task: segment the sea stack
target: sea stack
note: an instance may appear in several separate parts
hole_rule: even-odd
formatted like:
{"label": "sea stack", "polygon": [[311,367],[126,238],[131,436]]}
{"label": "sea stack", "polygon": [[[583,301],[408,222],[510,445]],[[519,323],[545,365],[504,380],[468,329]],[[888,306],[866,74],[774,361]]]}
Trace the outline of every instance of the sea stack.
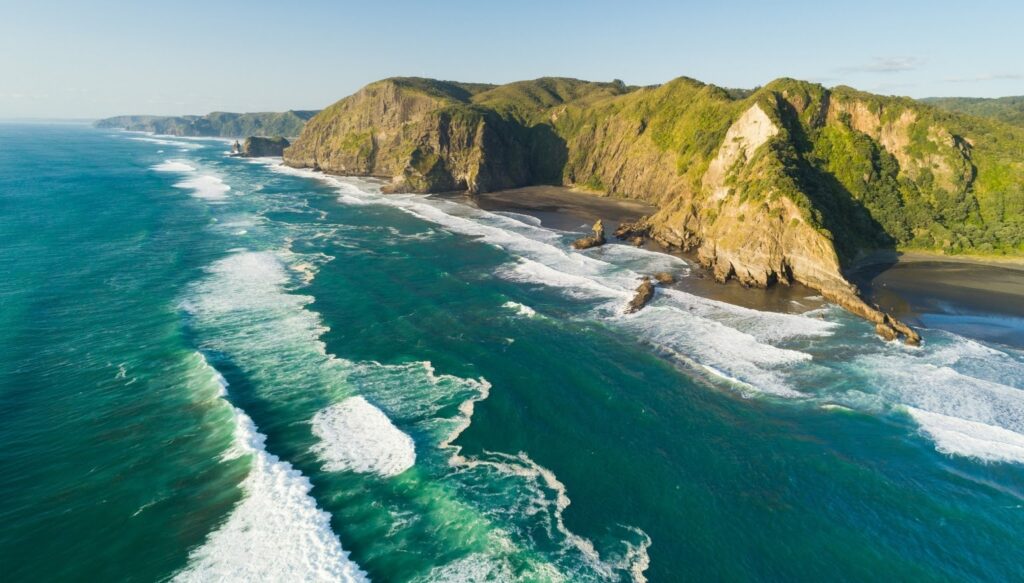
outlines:
{"label": "sea stack", "polygon": [[247,137],[241,147],[240,155],[243,157],[257,157],[282,156],[284,151],[290,144],[288,140],[282,137],[270,137]]}
{"label": "sea stack", "polygon": [[588,236],[578,239],[572,243],[572,247],[576,249],[581,250],[604,245],[606,241],[602,219],[598,219],[594,224],[592,228],[592,234]]}

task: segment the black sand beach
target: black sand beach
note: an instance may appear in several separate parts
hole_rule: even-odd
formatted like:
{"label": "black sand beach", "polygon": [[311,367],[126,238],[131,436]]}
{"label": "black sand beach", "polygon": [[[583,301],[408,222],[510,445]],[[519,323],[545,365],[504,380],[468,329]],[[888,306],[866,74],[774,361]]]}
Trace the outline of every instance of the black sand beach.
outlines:
{"label": "black sand beach", "polygon": [[1024,348],[1024,265],[1006,262],[992,263],[963,258],[908,253],[880,263],[871,263],[858,267],[849,274],[852,280],[860,286],[867,299],[914,325],[947,330],[966,336]]}
{"label": "black sand beach", "polygon": [[[862,291],[866,299],[917,327],[949,330],[962,335],[1024,348],[1024,263],[1004,262],[980,262],[970,258],[906,253],[872,258],[854,267],[847,275]],[[559,186],[536,186],[486,193],[473,196],[461,194],[445,195],[489,211],[521,213],[538,218],[545,227],[585,233],[597,218],[603,219],[609,235],[620,223],[632,221],[654,212],[656,208],[641,201],[603,197]],[[672,286],[701,296],[755,309],[797,313],[820,307],[823,301],[815,291],[801,285],[777,286],[762,290],[746,288],[736,282],[718,284],[689,254],[671,252],[691,265],[693,276],[680,279]],[[659,244],[648,241],[644,247],[654,251],[667,252]]]}

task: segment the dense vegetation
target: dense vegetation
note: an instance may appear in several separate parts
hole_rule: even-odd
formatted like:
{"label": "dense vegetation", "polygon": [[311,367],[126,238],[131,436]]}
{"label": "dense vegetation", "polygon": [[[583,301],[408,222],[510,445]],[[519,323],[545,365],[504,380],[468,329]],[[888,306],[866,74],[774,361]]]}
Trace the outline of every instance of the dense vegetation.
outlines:
{"label": "dense vegetation", "polygon": [[99,120],[95,126],[103,128],[118,128],[133,131],[144,131],[167,135],[199,137],[231,137],[238,138],[252,136],[289,137],[298,136],[307,121],[319,112],[313,111],[287,111],[280,112],[244,113],[214,112],[204,116],[121,116]]}
{"label": "dense vegetation", "polygon": [[726,182],[735,200],[747,205],[739,219],[761,213],[785,214],[784,198],[801,210],[799,219],[830,239],[843,259],[876,248],[934,249],[949,253],[1019,253],[1024,251],[1024,129],[1000,121],[948,112],[907,98],[881,97],[841,86],[832,90],[810,83],[784,78],[750,91],[724,89],[684,77],[652,87],[628,87],[620,81],[597,83],[565,78],[546,78],[497,86],[398,77],[378,82],[324,110],[286,154],[289,163],[339,172],[395,177],[397,187],[421,192],[465,188],[475,192],[536,183],[568,184],[610,195],[645,199],[665,210],[663,220],[708,225],[720,215],[722,201],[708,202],[707,172],[737,120],[756,104],[770,119],[776,133],[730,168]]}
{"label": "dense vegetation", "polygon": [[963,97],[931,98],[922,99],[923,102],[948,111],[968,114],[992,119],[1019,126],[1024,127],[1024,96],[1012,96],[999,98],[967,98]]}

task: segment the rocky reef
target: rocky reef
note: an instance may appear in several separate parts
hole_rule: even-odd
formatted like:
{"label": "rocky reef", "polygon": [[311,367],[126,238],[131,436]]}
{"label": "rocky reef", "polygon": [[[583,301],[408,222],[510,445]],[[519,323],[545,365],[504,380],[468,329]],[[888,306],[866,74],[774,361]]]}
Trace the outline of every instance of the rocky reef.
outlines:
{"label": "rocky reef", "polygon": [[946,112],[908,99],[875,96],[844,87],[832,88],[784,78],[751,92],[734,92],[685,78],[647,88],[552,77],[498,86],[397,77],[373,83],[315,115],[284,155],[286,164],[343,174],[380,176],[390,181],[385,191],[435,192],[457,190],[477,192],[537,184],[561,184],[602,195],[641,199],[659,210],[641,222],[621,226],[614,235],[635,245],[652,238],[668,248],[689,251],[721,281],[735,279],[751,288],[800,282],[838,304],[912,343],[920,340],[915,332],[862,300],[842,270],[860,255],[878,249],[916,248],[963,252],[1024,253],[1024,158],[1019,155],[1024,129]]}

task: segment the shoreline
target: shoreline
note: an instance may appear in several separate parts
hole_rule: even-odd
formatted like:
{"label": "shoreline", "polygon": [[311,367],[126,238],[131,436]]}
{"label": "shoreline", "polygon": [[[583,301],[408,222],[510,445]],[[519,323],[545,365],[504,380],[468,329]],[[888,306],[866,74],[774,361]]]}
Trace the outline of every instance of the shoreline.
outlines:
{"label": "shoreline", "polygon": [[[598,218],[604,222],[610,245],[631,246],[625,242],[616,240],[611,234],[621,223],[635,221],[656,211],[656,207],[638,200],[600,196],[567,187],[551,186],[532,186],[481,193],[475,195],[459,192],[430,195],[460,202],[491,212],[508,212],[528,215],[540,220],[543,227],[586,234]],[[699,264],[694,254],[668,249],[649,238],[640,248],[682,259],[689,266],[690,276],[676,278],[675,282],[667,287],[714,300],[756,310],[784,313],[801,313],[820,308],[827,303],[817,291],[798,283],[787,286],[776,285],[765,288],[749,288],[734,280],[723,283],[715,281],[710,271]]]}
{"label": "shoreline", "polygon": [[996,267],[1014,270],[1024,271],[1024,257],[1005,256],[957,255],[948,255],[937,251],[915,250],[907,250],[905,251],[877,251],[855,260],[847,271],[852,273],[881,264],[934,263],[952,263]]}
{"label": "shoreline", "polygon": [[[949,256],[936,253],[880,251],[864,255],[843,272],[844,277],[859,289],[859,298],[899,321],[908,322],[919,328],[947,330],[968,337],[1024,349],[1024,259],[1010,258],[999,261],[973,256]],[[656,207],[638,200],[600,196],[564,186],[540,185],[472,194],[462,190],[424,195],[449,200],[491,212],[519,214],[536,218],[543,227],[585,235],[597,219],[603,220],[607,232],[613,232],[621,223],[635,221],[656,211]],[[734,279],[720,284],[693,254],[667,248],[648,238],[640,248],[678,258],[686,263],[689,273],[666,286],[709,299],[761,311],[797,314],[819,309],[831,303],[818,291],[798,283],[757,288],[746,287]],[[609,245],[628,245],[609,236]],[[376,177],[359,177],[372,182]]]}
{"label": "shoreline", "polygon": [[[1024,348],[1024,258],[999,260],[969,256],[950,256],[908,250],[904,252],[876,252],[863,257],[843,273],[860,290],[863,300],[922,329],[943,329],[965,336]],[[434,195],[465,203],[483,210],[524,214],[539,219],[546,228],[585,233],[596,219],[602,219],[609,234],[621,223],[634,221],[657,210],[654,206],[636,200],[602,197],[559,186],[532,186],[477,194],[453,193]],[[748,288],[734,280],[718,283],[692,254],[668,249],[649,239],[641,248],[681,258],[690,267],[690,276],[677,278],[669,287],[711,299],[757,310],[799,314],[828,304],[819,292],[798,283],[760,288]],[[610,237],[609,243],[627,245]]]}

